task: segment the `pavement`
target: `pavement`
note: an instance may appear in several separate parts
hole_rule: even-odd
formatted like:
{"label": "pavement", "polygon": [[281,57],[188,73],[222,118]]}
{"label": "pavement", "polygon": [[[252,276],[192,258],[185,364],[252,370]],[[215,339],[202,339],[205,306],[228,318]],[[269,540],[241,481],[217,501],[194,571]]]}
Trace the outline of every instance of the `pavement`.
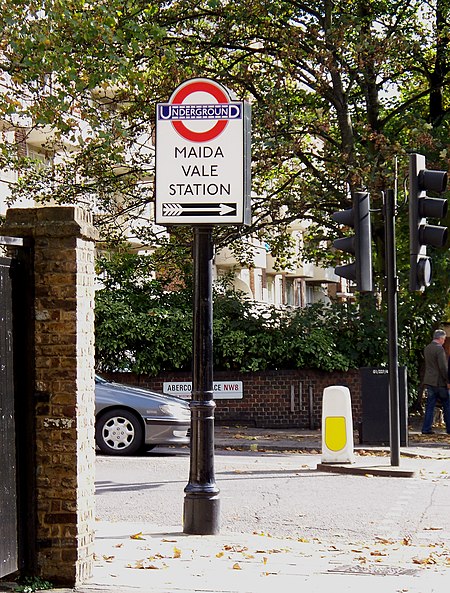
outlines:
{"label": "pavement", "polygon": [[[295,451],[299,453],[320,454],[322,449],[322,430],[296,429],[257,428],[245,426],[227,426],[215,425],[215,447],[219,449],[225,449],[263,451]],[[408,457],[450,458],[450,435],[447,435],[443,427],[436,427],[434,434],[422,435],[418,426],[411,426],[408,431],[408,447],[400,447],[401,456]],[[356,430],[354,436],[354,452],[362,456],[376,453],[383,456],[390,455],[390,448],[389,443],[381,444],[375,444],[359,443],[359,436]]]}
{"label": "pavement", "polygon": [[[442,593],[447,590],[450,579],[450,534],[437,534],[435,543],[428,545],[414,545],[411,541],[379,538],[374,542],[352,543],[330,532],[329,540],[277,537],[264,533],[228,533],[213,535],[188,535],[183,533],[181,525],[174,524],[169,511],[166,528],[141,523],[96,522],[95,561],[93,577],[73,589],[52,589],[50,593],[263,593],[270,591],[320,593],[327,589],[342,593],[355,593],[363,588],[365,593]],[[423,435],[413,428],[409,431],[409,446],[400,448],[400,467],[392,467],[389,446],[359,444],[355,435],[355,463],[321,464],[321,431],[298,429],[265,429],[240,426],[215,426],[215,449],[245,450],[254,452],[283,451],[317,455],[317,476],[324,471],[360,474],[371,476],[382,475],[400,479],[419,477],[428,461],[450,460],[450,438],[442,428],[433,435]],[[0,582],[0,591],[13,590],[14,584]]]}
{"label": "pavement", "polygon": [[[353,449],[356,457],[354,463],[324,463],[318,462],[317,469],[321,471],[359,475],[364,475],[369,472],[374,476],[413,477],[418,473],[413,464],[409,463],[407,468],[401,461],[402,458],[416,459],[450,459],[450,436],[446,434],[445,429],[437,429],[433,435],[422,435],[418,427],[411,427],[408,432],[408,446],[399,447],[400,461],[399,465],[393,465],[396,461],[389,444],[377,445],[364,443],[360,445],[358,432],[354,432],[354,445]],[[221,449],[247,450],[263,452],[267,451],[292,452],[314,454],[320,455],[322,450],[322,432],[318,430],[292,429],[264,429],[249,427],[236,427],[218,426],[215,430],[215,447]]]}

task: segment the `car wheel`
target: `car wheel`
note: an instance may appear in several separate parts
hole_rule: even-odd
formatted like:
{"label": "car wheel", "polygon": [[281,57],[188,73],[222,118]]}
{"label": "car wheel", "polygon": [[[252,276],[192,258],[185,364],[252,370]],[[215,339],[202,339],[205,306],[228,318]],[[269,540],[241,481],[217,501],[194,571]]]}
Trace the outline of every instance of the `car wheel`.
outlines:
{"label": "car wheel", "polygon": [[143,430],[140,422],[136,415],[124,409],[110,410],[97,419],[95,433],[97,445],[103,453],[111,455],[131,455],[140,450],[143,444]]}

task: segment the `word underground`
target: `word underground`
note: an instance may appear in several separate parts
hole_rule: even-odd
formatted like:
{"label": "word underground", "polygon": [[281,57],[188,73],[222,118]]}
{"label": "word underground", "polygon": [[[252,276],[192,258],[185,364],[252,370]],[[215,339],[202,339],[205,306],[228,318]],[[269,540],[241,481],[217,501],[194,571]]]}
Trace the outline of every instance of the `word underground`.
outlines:
{"label": "word underground", "polygon": [[241,117],[241,109],[239,104],[195,105],[188,105],[165,104],[159,106],[159,116],[161,120],[185,120],[208,119],[220,120],[223,119],[237,119]]}

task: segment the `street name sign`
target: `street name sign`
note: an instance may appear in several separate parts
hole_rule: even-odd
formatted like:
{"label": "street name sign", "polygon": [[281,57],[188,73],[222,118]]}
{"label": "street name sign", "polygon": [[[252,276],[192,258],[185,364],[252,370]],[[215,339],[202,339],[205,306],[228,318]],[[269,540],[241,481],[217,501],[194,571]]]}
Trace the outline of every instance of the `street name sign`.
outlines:
{"label": "street name sign", "polygon": [[203,78],[197,78],[183,82],[172,94],[168,102],[156,104],[156,161],[155,222],[162,225],[250,224],[250,106],[247,102],[234,100],[230,91],[215,81]]}
{"label": "street name sign", "polygon": [[[214,381],[213,383],[214,399],[243,399],[243,381]],[[163,382],[163,394],[173,395],[185,399],[190,399],[192,390],[192,382],[184,381],[178,382]]]}

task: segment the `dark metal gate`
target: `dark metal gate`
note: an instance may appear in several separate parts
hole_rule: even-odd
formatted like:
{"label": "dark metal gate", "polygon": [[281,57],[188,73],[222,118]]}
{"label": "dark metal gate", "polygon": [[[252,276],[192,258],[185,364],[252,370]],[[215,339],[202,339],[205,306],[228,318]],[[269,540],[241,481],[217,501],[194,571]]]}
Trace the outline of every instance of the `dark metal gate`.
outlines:
{"label": "dark metal gate", "polygon": [[13,334],[12,301],[11,259],[1,257],[0,262],[0,466],[1,470],[0,501],[0,577],[10,574],[18,569],[18,530],[17,507],[17,457],[16,452],[14,378],[13,373]]}
{"label": "dark metal gate", "polygon": [[[30,243],[25,239],[10,237],[0,237],[0,245],[8,248],[7,257],[0,254],[0,528],[0,578],[21,570],[32,572],[35,567],[35,512],[34,489],[35,464],[34,459],[34,417],[33,400],[34,378],[32,358],[34,352],[33,307],[34,293]],[[16,418],[20,415],[20,435],[16,429]]]}

